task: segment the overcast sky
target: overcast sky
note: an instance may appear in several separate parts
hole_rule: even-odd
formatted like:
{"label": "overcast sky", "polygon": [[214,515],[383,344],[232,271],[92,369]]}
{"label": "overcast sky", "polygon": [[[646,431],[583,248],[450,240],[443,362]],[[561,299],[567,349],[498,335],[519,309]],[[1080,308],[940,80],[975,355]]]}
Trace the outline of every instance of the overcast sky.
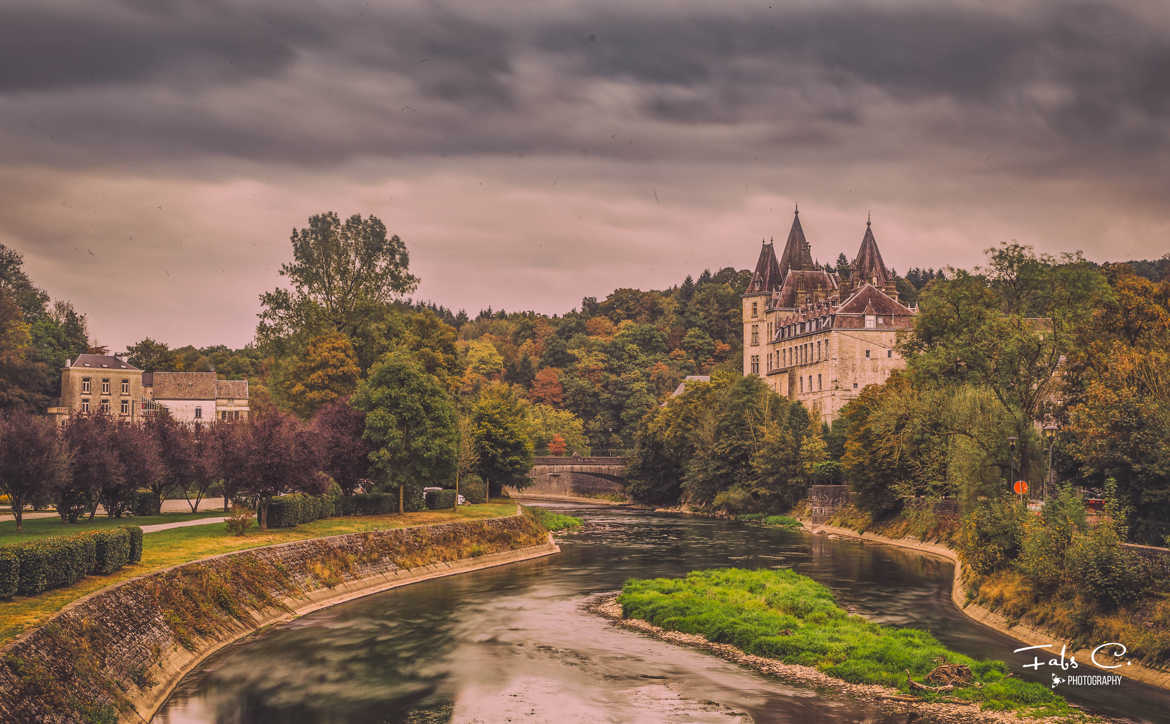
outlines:
{"label": "overcast sky", "polygon": [[762,236],[785,238],[795,201],[816,257],[856,254],[868,209],[887,265],[896,267],[979,264],[985,248],[1011,238],[1049,252],[1079,249],[1096,261],[1158,257],[1170,251],[1170,17],[1163,0],[1093,3],[1017,1],[741,2],[613,1],[350,3],[325,0],[5,0],[0,6],[0,241],[22,252],[36,282],[89,315],[91,334],[117,351],[147,335],[172,343],[245,345],[253,335],[258,294],[280,282],[275,270],[289,255],[288,233],[315,212],[376,214],[408,244],[421,298],[473,312],[489,306],[559,313],[620,286],[663,288],[703,269],[753,265]]}

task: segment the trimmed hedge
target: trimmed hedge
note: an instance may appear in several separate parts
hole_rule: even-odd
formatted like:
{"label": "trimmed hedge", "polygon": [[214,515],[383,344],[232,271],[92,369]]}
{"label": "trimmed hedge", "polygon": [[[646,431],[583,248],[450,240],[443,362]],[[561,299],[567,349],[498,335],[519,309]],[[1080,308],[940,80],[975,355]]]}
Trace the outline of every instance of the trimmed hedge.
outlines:
{"label": "trimmed hedge", "polygon": [[449,509],[454,507],[456,498],[456,494],[454,489],[445,489],[438,491],[428,491],[425,496],[426,507],[429,509]]}
{"label": "trimmed hedge", "polygon": [[138,527],[125,527],[111,530],[89,531],[67,537],[48,537],[0,547],[0,599],[10,598],[16,594],[31,596],[52,589],[73,585],[88,575],[112,573],[127,564],[141,560],[142,542],[142,530]]}
{"label": "trimmed hedge", "polygon": [[[267,516],[267,524],[269,528],[290,528],[302,523],[306,523],[323,518],[332,517],[334,513],[334,502],[332,498],[327,496],[312,496],[301,494],[293,494],[275,497],[269,502]],[[257,514],[259,521],[259,510]]]}
{"label": "trimmed hedge", "polygon": [[124,528],[109,530],[99,530],[92,534],[95,541],[96,562],[93,572],[100,575],[109,574],[129,563],[131,543],[131,535],[128,529]]}
{"label": "trimmed hedge", "polygon": [[143,549],[143,531],[141,527],[137,526],[123,526],[129,532],[130,538],[129,563],[137,563],[141,561]]}
{"label": "trimmed hedge", "polygon": [[5,600],[11,598],[17,593],[19,582],[19,558],[16,552],[8,548],[0,548],[0,600]]}
{"label": "trimmed hedge", "polygon": [[150,516],[159,515],[161,511],[161,499],[159,495],[149,490],[139,490],[134,493],[131,505],[132,512],[137,516]]}
{"label": "trimmed hedge", "polygon": [[398,512],[398,493],[369,493],[344,496],[336,499],[335,515],[342,516],[351,516],[374,515]]}

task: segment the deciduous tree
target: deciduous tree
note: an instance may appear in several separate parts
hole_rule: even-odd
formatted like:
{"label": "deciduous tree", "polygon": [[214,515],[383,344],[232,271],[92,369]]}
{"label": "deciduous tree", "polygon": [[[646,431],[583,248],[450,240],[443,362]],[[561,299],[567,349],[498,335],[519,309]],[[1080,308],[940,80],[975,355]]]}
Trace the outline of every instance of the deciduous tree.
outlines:
{"label": "deciduous tree", "polygon": [[23,510],[25,506],[46,503],[53,497],[53,492],[67,485],[71,471],[71,458],[67,448],[60,438],[55,425],[51,419],[21,411],[15,411],[0,417],[0,490],[9,496],[17,531],[22,530]]}

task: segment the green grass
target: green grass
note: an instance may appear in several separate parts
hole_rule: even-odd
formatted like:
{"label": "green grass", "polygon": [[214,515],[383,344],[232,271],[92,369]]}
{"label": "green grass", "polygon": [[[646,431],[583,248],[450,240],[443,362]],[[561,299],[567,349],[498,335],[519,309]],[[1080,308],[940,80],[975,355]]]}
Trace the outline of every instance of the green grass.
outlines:
{"label": "green grass", "polygon": [[582,521],[578,518],[571,516],[556,513],[540,508],[534,507],[529,509],[541,524],[550,531],[559,531],[570,530],[578,528],[582,525]]}
{"label": "green grass", "polygon": [[768,526],[790,528],[801,528],[802,524],[795,518],[785,515],[771,515],[763,513],[750,513],[746,514],[735,515],[735,520],[743,522],[753,522]]}
{"label": "green grass", "polygon": [[989,709],[1015,711],[1024,716],[1056,716],[1076,719],[1080,714],[1044,685],[1008,677],[1007,666],[999,660],[978,661],[948,649],[929,633],[917,629],[883,626],[842,610],[826,587],[790,570],[717,569],[692,572],[682,579],[631,579],[626,582],[618,599],[625,617],[645,620],[663,628],[700,635],[713,642],[730,644],[748,653],[812,667],[849,682],[886,685],[907,692],[906,670],[919,682],[936,666],[936,659],[969,666],[981,686],[961,688],[944,694],[925,694],[924,700],[955,699],[977,702]]}
{"label": "green grass", "polygon": [[41,537],[60,535],[70,535],[78,532],[130,525],[145,525],[180,522],[209,517],[221,517],[225,515],[222,511],[207,511],[198,513],[170,513],[154,516],[128,516],[112,520],[103,515],[95,517],[92,521],[84,520],[74,524],[64,523],[55,515],[50,518],[24,519],[22,532],[17,533],[15,521],[8,513],[0,523],[0,545],[19,542]]}
{"label": "green grass", "polygon": [[[41,624],[70,602],[115,583],[171,566],[235,551],[311,538],[402,527],[507,516],[516,513],[517,504],[504,500],[495,500],[487,504],[460,506],[457,510],[421,511],[416,513],[328,518],[290,528],[261,531],[253,527],[245,537],[229,534],[224,523],[172,529],[144,535],[143,558],[139,564],[127,566],[109,575],[87,577],[74,586],[53,590],[34,597],[18,597],[8,601],[0,601],[0,644],[33,626]],[[179,519],[181,514],[165,514],[162,521],[145,517],[122,519],[119,523],[170,522]],[[65,526],[57,520],[57,533],[79,530],[78,526]]]}

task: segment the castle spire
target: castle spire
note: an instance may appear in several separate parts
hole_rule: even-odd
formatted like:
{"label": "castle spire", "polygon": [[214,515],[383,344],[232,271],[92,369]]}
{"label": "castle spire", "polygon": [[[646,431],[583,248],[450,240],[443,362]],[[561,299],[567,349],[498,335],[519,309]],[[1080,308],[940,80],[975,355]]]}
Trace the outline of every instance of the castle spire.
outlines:
{"label": "castle spire", "polygon": [[857,255],[852,263],[852,275],[859,283],[867,282],[879,288],[884,288],[891,283],[891,276],[882,258],[872,231],[870,219],[867,214],[866,229]]}
{"label": "castle spire", "polygon": [[811,248],[805,237],[799,218],[798,206],[794,211],[794,217],[787,241],[779,263],[781,273],[786,276],[789,270],[806,270],[816,268],[811,255]]}
{"label": "castle spire", "polygon": [[762,239],[760,254],[751,280],[746,291],[747,294],[758,293],[770,293],[781,286],[782,277],[772,241],[767,239]]}

